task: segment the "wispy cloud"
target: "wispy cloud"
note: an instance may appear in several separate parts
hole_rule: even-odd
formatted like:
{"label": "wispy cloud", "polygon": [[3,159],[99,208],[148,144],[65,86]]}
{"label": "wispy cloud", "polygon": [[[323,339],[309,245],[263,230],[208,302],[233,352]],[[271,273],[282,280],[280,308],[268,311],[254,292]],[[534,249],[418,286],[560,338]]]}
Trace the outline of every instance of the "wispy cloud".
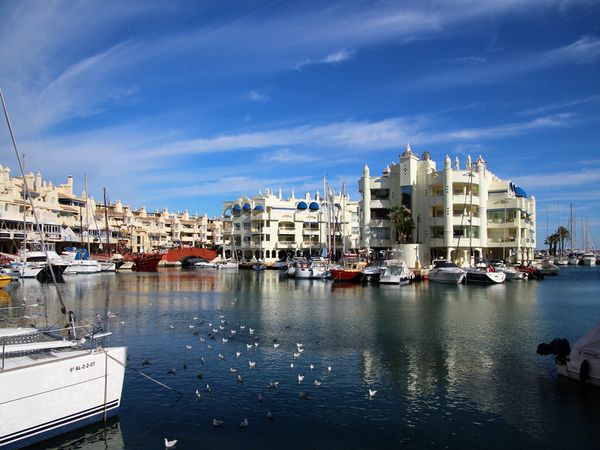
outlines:
{"label": "wispy cloud", "polygon": [[591,95],[589,96],[581,97],[571,100],[561,101],[532,108],[529,108],[523,111],[517,113],[514,115],[524,117],[529,116],[533,116],[547,113],[553,111],[569,108],[581,105],[600,101],[600,95]]}
{"label": "wispy cloud", "polygon": [[426,87],[435,89],[452,86],[476,83],[493,83],[517,76],[521,74],[537,71],[558,65],[573,64],[586,64],[597,60],[600,55],[600,39],[595,36],[584,36],[573,43],[560,47],[535,53],[517,55],[508,57],[502,60],[494,61],[465,69],[452,70],[429,76],[415,82],[416,86]]}
{"label": "wispy cloud", "polygon": [[254,90],[247,92],[244,96],[245,99],[255,102],[264,103],[269,101],[270,99],[268,95],[257,90]]}
{"label": "wispy cloud", "polygon": [[264,153],[260,155],[260,159],[264,162],[268,163],[287,164],[291,164],[311,162],[317,161],[320,159],[315,155],[310,155],[303,151],[294,151],[288,148],[284,148]]}
{"label": "wispy cloud", "polygon": [[354,54],[354,51],[350,51],[345,49],[341,49],[333,53],[326,55],[324,58],[312,60],[311,59],[307,59],[297,64],[296,67],[297,70],[301,70],[305,67],[310,65],[321,64],[337,64],[344,61],[351,59]]}
{"label": "wispy cloud", "polygon": [[564,171],[550,174],[546,173],[540,173],[516,177],[515,180],[518,184],[533,188],[543,188],[546,190],[559,190],[571,187],[596,185],[600,185],[600,169],[579,169],[581,170]]}

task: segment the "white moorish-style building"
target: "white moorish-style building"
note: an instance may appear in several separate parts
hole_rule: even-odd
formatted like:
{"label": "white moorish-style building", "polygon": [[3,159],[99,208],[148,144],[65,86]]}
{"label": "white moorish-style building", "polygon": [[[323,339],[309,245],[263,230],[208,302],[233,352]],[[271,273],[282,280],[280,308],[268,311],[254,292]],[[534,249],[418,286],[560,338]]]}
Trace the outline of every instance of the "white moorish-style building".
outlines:
{"label": "white moorish-style building", "polygon": [[435,258],[447,258],[463,265],[471,264],[478,259],[505,259],[513,262],[533,260],[536,241],[535,229],[536,219],[536,199],[508,180],[501,179],[492,173],[481,156],[474,163],[468,156],[462,167],[457,157],[453,163],[449,156],[445,157],[443,167],[439,171],[429,152],[424,152],[421,158],[417,157],[408,144],[399,161],[385,168],[380,177],[371,177],[369,166],[365,166],[359,182],[361,218],[361,245],[376,251],[394,247],[398,238],[388,215],[394,205],[403,205],[410,209],[415,227],[404,248],[407,260],[411,265],[418,258],[421,265],[428,265]]}
{"label": "white moorish-style building", "polygon": [[238,260],[249,261],[261,259],[266,262],[272,262],[291,256],[320,256],[326,253],[339,255],[345,250],[358,249],[359,243],[358,202],[350,200],[347,195],[331,197],[328,202],[317,193],[313,196],[308,192],[302,197],[296,198],[293,190],[289,198],[284,199],[280,189],[277,195],[268,190],[252,197],[244,195],[236,200],[223,203],[223,227],[224,253],[227,258],[237,255]]}
{"label": "white moorish-style building", "polygon": [[[172,212],[165,208],[161,211],[147,212],[145,208],[134,209],[118,201],[105,207],[103,202],[97,202],[85,192],[78,196],[73,191],[73,177],[69,176],[66,183],[56,186],[42,179],[42,175],[30,173],[24,176],[41,225],[41,230],[37,229],[29,201],[25,196],[24,181],[22,177],[11,177],[9,168],[0,166],[0,251],[13,254],[22,247],[25,237],[27,242],[39,241],[41,231],[46,241],[55,244],[57,251],[69,246],[87,246],[88,241],[93,252],[109,245],[113,252],[119,243],[120,248],[129,248],[136,252],[184,246],[196,246],[203,247],[216,246],[222,243],[222,225],[220,220],[197,214],[192,215],[187,212]],[[105,219],[108,215],[108,233]]]}

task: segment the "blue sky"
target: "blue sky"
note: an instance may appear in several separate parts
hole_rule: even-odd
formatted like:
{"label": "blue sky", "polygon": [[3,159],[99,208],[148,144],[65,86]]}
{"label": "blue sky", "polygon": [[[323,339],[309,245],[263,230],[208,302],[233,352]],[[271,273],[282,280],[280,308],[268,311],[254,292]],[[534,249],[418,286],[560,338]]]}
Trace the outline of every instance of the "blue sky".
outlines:
{"label": "blue sky", "polygon": [[[99,198],[105,185],[112,200],[120,199],[135,207],[162,208],[220,215],[222,201],[281,187],[285,194],[319,190],[324,174],[339,189],[345,180],[352,197],[357,199],[357,181],[366,162],[374,175],[397,158],[408,141],[418,155],[427,149],[439,164],[445,156],[483,155],[494,174],[513,180],[538,198],[538,237],[546,236],[546,211],[551,232],[559,221],[566,226],[570,203],[574,203],[578,220],[587,217],[596,246],[600,246],[600,3],[592,0],[463,0],[399,2],[166,1],[162,2],[41,1],[0,2],[0,85],[6,96],[20,148],[30,170],[42,172],[52,182],[62,182],[71,173],[80,191],[87,171],[90,193]],[[16,171],[16,164],[5,133],[0,133],[1,162]]]}

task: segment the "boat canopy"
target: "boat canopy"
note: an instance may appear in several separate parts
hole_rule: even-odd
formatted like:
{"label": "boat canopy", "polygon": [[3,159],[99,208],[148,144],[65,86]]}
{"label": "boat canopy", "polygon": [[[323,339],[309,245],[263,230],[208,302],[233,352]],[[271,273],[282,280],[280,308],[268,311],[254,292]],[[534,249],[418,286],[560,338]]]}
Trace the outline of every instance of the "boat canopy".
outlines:
{"label": "boat canopy", "polygon": [[579,353],[583,352],[596,354],[599,355],[600,353],[600,321],[590,332],[575,342],[574,351]]}

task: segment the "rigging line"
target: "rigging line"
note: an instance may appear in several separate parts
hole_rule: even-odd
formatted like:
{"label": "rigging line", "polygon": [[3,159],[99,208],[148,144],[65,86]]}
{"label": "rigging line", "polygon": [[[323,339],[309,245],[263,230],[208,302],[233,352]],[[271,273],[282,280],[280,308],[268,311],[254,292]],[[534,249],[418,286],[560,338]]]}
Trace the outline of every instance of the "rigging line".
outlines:
{"label": "rigging line", "polygon": [[23,164],[19,153],[15,137],[8,113],[2,90],[0,88],[0,99],[12,142],[23,179],[24,191],[29,200],[33,215],[40,234],[40,240],[42,244],[42,249],[51,268],[49,272],[50,272],[53,283],[56,288],[57,294],[61,307],[61,312],[66,315],[66,309],[56,278],[56,276],[52,267],[46,246],[43,230],[39,219],[37,211],[34,207],[33,199],[30,193],[24,170]]}
{"label": "rigging line", "polygon": [[124,368],[131,370],[153,382],[167,389],[177,393],[181,396],[183,396],[183,393],[174,388],[171,387],[155,379],[144,373],[139,370],[132,367],[127,367],[120,361],[113,357],[109,354],[103,348],[99,347],[98,349],[102,351],[111,359],[120,365]]}

